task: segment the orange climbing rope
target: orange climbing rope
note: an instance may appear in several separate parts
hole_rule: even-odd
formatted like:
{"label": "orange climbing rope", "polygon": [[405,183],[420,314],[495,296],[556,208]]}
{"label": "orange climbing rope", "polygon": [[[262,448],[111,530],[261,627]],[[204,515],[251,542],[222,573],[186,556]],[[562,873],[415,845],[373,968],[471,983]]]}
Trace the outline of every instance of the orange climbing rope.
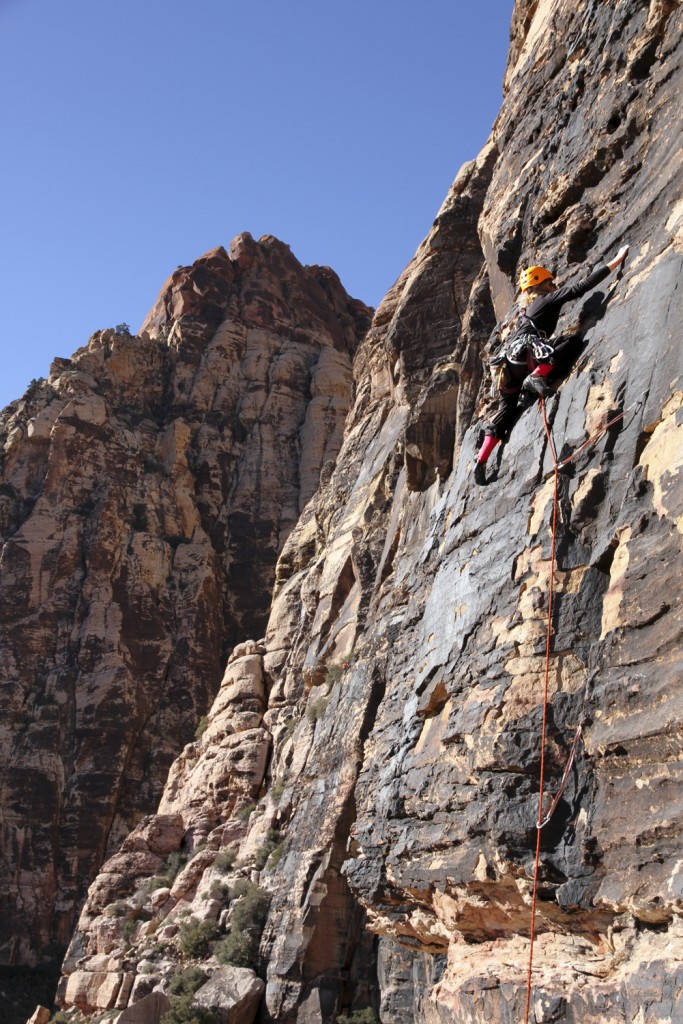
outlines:
{"label": "orange climbing rope", "polygon": [[530,933],[530,944],[525,1015],[525,1024],[529,1024],[529,1016],[531,999],[533,959],[535,932],[535,925],[542,828],[544,824],[543,808],[546,738],[552,629],[557,519],[559,464],[547,419],[545,402],[541,397],[540,404],[546,435],[554,466],[554,481],[550,570],[544,682],[543,709],[541,732],[541,754],[536,847],[532,899]]}
{"label": "orange climbing rope", "polygon": [[530,933],[530,943],[525,1014],[524,1024],[529,1024],[532,984],[533,959],[535,935],[535,924],[542,829],[550,820],[564,791],[582,732],[581,725],[577,729],[558,790],[546,815],[543,815],[545,760],[550,665],[552,642],[552,623],[555,569],[559,472],[589,446],[594,443],[633,408],[641,403],[637,402],[612,418],[561,462],[559,463],[547,417],[545,402],[541,397],[539,404],[549,448],[553,462],[554,487],[553,492],[552,531],[545,665],[543,707],[541,734],[541,755],[536,846],[532,898]]}

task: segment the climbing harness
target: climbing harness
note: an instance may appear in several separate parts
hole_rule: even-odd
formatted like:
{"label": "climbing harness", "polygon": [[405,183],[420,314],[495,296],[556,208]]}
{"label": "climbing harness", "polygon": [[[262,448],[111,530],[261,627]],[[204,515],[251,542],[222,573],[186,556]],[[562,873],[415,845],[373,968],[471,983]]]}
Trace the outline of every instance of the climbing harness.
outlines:
{"label": "climbing harness", "polygon": [[500,347],[494,356],[489,359],[492,378],[490,394],[493,398],[500,394],[512,394],[519,391],[519,384],[515,382],[510,370],[511,366],[524,367],[531,372],[537,363],[551,362],[555,351],[544,333],[538,330],[533,320],[516,301],[506,317],[497,328],[498,337],[502,339]]}
{"label": "climbing harness", "polygon": [[529,356],[531,355],[536,362],[546,362],[552,359],[555,350],[551,344],[539,333],[525,333],[515,338],[511,343],[507,352],[507,358],[510,363],[529,367]]}

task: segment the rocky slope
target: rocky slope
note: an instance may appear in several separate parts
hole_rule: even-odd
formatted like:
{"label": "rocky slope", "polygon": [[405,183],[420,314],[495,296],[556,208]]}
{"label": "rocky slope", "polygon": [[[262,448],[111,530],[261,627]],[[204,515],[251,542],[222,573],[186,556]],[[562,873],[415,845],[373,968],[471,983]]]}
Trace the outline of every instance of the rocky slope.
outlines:
{"label": "rocky slope", "polygon": [[4,411],[0,424],[3,451],[0,493],[2,638],[0,648],[3,681],[0,745],[2,756],[2,856],[0,860],[0,958],[5,965],[35,964],[68,943],[84,894],[106,855],[159,800],[170,765],[217,693],[228,650],[248,631],[265,629],[277,557],[302,508],[317,488],[321,472],[336,459],[352,394],[351,358],[369,323],[370,310],[347,295],[335,274],[326,268],[302,266],[281,242],[242,235],[226,251],[220,247],[172,275],[137,337],[122,328],[98,332],[69,359],[55,359],[49,377]]}
{"label": "rocky slope", "polygon": [[[541,418],[529,409],[493,461],[488,487],[476,488],[470,474],[487,397],[481,358],[491,326],[510,304],[518,266],[542,261],[568,282],[630,243],[627,267],[566,313],[560,327],[582,339],[583,355],[548,407],[554,445],[564,458],[619,410],[624,414],[561,473],[546,773],[550,791],[558,787],[578,725],[583,728],[564,794],[543,836],[531,1018],[538,1022],[683,1021],[681,901],[681,606],[678,565],[683,517],[681,482],[683,402],[680,346],[683,209],[681,202],[681,5],[672,2],[517,0],[503,106],[486,149],[460,172],[424,244],[380,307],[354,362],[356,396],[335,470],[305,509],[278,559],[273,605],[264,639],[234,649],[205,732],[173,765],[159,810],[131,834],[92,887],[64,966],[60,1000],[75,1016],[122,1009],[121,1024],[137,1005],[155,1022],[199,965],[213,980],[196,998],[225,1018],[323,1024],[371,1008],[384,1024],[524,1021],[543,695],[553,482],[551,457]],[[237,1017],[235,990],[254,985],[256,970],[266,987]]]}

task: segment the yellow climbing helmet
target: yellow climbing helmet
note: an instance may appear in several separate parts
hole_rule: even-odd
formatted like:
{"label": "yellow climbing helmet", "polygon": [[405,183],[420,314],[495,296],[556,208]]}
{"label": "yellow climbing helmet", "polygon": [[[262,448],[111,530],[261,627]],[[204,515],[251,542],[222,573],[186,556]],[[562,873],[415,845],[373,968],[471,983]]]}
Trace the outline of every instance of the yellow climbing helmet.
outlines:
{"label": "yellow climbing helmet", "polygon": [[519,281],[520,289],[523,291],[536,286],[547,280],[554,280],[554,275],[546,268],[539,266],[533,266],[521,272]]}

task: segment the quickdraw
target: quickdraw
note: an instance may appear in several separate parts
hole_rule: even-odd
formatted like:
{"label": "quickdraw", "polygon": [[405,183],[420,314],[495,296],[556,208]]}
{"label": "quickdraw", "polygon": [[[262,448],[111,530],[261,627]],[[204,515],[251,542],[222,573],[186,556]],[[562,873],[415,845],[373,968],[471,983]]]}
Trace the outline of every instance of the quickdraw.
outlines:
{"label": "quickdraw", "polygon": [[548,824],[552,818],[566,787],[571,769],[574,761],[579,740],[582,734],[582,727],[578,725],[561,780],[557,791],[549,809],[542,821],[538,822],[536,827],[540,830]]}

